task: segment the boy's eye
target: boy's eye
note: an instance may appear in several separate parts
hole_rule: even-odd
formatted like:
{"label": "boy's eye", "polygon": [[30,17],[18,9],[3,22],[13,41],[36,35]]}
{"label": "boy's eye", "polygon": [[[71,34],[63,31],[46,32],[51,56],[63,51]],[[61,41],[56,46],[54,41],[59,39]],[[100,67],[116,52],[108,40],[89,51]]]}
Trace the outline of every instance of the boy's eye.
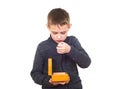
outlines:
{"label": "boy's eye", "polygon": [[67,32],[65,31],[66,32],[61,32],[61,34],[65,34]]}
{"label": "boy's eye", "polygon": [[52,32],[53,34],[57,34],[57,32]]}

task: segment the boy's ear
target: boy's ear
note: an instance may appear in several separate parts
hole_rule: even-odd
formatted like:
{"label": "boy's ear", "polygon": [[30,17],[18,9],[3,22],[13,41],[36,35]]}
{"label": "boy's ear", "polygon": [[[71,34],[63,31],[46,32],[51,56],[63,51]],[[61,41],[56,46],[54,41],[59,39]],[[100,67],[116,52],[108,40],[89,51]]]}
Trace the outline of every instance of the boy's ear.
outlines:
{"label": "boy's ear", "polygon": [[49,29],[50,28],[48,24],[46,24],[46,27]]}
{"label": "boy's ear", "polygon": [[69,29],[71,28],[72,24],[70,24],[68,25]]}

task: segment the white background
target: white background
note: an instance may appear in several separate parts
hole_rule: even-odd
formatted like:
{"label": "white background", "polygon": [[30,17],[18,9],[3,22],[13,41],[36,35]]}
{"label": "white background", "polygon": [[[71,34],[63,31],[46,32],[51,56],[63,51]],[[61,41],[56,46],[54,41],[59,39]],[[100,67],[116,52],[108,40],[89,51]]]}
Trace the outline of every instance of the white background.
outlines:
{"label": "white background", "polygon": [[30,72],[32,68],[34,56],[35,54],[36,48],[39,42],[48,38],[49,37],[49,33],[46,27],[47,15],[50,10],[56,7],[60,7],[65,9],[70,13],[71,18],[72,27],[68,35],[75,35],[79,40],[84,49],[85,49],[91,58],[92,62],[90,67],[86,69],[79,68],[79,73],[81,77],[84,89],[120,89],[120,62],[120,35],[119,31],[120,29],[120,4],[119,0],[1,0],[0,3],[0,89],[41,89],[41,86],[34,83],[30,76]]}

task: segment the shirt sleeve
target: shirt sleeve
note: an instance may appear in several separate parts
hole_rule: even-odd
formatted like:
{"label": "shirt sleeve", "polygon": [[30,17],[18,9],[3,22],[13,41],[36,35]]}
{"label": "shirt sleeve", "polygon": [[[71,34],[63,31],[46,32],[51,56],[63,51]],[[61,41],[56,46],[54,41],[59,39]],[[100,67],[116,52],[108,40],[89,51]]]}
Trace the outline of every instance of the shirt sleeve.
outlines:
{"label": "shirt sleeve", "polygon": [[72,43],[74,44],[71,45],[71,49],[69,53],[68,54],[72,60],[73,60],[82,68],[86,68],[91,64],[91,60],[89,56],[86,52],[82,47],[77,38],[74,37],[74,39],[72,39]]}
{"label": "shirt sleeve", "polygon": [[33,66],[33,68],[30,74],[31,74],[31,76],[35,83],[36,83],[40,85],[52,87],[52,84],[50,83],[49,82],[50,77],[46,74],[47,75],[43,74],[43,68],[44,70],[43,66],[44,68],[44,63],[42,55],[42,52],[39,47],[38,47],[36,52],[34,61]]}

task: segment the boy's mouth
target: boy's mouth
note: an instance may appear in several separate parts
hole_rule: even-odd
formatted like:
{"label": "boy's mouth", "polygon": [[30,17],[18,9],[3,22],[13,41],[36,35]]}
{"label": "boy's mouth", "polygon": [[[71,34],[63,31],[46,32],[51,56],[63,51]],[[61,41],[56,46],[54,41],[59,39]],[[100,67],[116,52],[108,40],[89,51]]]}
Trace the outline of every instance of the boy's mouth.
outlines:
{"label": "boy's mouth", "polygon": [[62,40],[56,40],[57,44],[58,43],[62,42]]}

